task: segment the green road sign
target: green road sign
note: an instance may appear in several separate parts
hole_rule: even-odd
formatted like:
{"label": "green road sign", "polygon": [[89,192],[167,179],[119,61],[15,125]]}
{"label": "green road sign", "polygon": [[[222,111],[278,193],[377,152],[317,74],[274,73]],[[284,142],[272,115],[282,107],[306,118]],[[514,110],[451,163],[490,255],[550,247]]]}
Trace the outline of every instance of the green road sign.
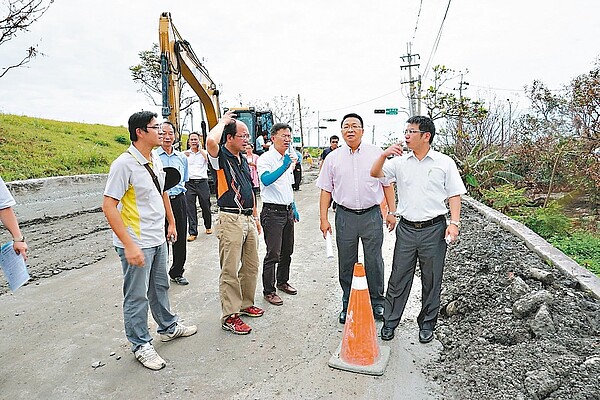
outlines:
{"label": "green road sign", "polygon": [[293,139],[293,143],[296,144],[300,144],[301,142],[301,137],[299,136],[294,136]]}
{"label": "green road sign", "polygon": [[398,109],[396,108],[387,108],[385,112],[387,116],[388,115],[397,115],[398,113]]}

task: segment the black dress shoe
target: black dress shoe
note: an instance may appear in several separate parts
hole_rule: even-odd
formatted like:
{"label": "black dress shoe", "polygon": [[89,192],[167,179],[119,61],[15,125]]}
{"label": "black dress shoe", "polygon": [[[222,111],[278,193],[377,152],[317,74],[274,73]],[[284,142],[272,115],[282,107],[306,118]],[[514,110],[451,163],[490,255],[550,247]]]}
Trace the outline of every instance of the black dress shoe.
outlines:
{"label": "black dress shoe", "polygon": [[393,339],[395,334],[395,332],[394,334],[395,328],[387,327],[384,326],[381,331],[381,339],[385,341],[388,341]]}
{"label": "black dress shoe", "polygon": [[373,314],[375,319],[378,320],[383,320],[384,309],[383,305],[378,304],[373,307]]}
{"label": "black dress shoe", "polygon": [[432,341],[434,336],[433,331],[434,330],[428,329],[420,329],[419,334],[419,339],[420,343],[428,343]]}
{"label": "black dress shoe", "polygon": [[339,323],[344,324],[345,324],[346,321],[347,311],[341,311],[339,315]]}

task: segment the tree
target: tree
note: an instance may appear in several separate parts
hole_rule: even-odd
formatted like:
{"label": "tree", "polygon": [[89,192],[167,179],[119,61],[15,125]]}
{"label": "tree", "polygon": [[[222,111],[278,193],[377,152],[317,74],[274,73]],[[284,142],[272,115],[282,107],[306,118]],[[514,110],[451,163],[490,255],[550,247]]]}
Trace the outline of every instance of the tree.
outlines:
{"label": "tree", "polygon": [[[29,31],[30,26],[40,18],[48,9],[54,0],[4,0],[0,6],[0,15],[4,15],[0,21],[0,46],[5,43],[13,39],[20,33],[25,31]],[[4,77],[11,69],[20,67],[25,65],[38,55],[44,55],[38,51],[38,45],[31,45],[26,51],[26,55],[14,64],[0,67],[0,78]]]}
{"label": "tree", "polygon": [[[161,57],[159,45],[154,42],[150,50],[144,50],[139,52],[140,63],[129,67],[133,81],[139,85],[138,91],[143,94],[156,106],[162,106],[162,85],[161,62]],[[180,88],[180,112],[182,113],[191,106],[199,101],[184,79],[179,79],[178,83]]]}

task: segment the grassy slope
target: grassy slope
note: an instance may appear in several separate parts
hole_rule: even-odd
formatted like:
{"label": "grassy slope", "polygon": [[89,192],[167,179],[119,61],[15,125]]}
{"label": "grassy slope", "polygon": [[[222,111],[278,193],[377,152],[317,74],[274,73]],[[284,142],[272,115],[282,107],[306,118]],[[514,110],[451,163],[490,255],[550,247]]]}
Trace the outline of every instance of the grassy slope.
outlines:
{"label": "grassy slope", "polygon": [[129,135],[127,128],[102,125],[57,121],[5,114],[0,114],[0,176],[6,181],[69,175],[97,173],[107,173],[111,162],[129,146]]}

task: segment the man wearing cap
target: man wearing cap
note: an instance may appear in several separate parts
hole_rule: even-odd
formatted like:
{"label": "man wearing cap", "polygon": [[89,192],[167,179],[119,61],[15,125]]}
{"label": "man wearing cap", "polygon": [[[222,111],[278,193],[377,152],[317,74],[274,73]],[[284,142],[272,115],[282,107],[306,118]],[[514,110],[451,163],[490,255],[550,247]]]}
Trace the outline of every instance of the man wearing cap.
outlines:
{"label": "man wearing cap", "polygon": [[384,267],[382,255],[383,233],[383,220],[380,206],[385,196],[389,212],[385,219],[389,230],[393,229],[396,223],[393,187],[384,182],[370,176],[370,168],[382,152],[381,148],[362,141],[363,131],[363,119],[357,114],[351,113],[343,117],[341,125],[341,132],[347,146],[343,146],[332,152],[325,159],[316,183],[321,190],[319,206],[320,210],[320,229],[325,237],[327,233],[332,231],[328,218],[328,209],[332,198],[338,205],[335,217],[336,241],[338,253],[339,281],[343,292],[342,301],[342,310],[339,315],[339,323],[345,323],[353,274],[354,265],[358,260],[358,241],[362,241],[366,274],[374,317],[378,319],[383,319],[384,285]]}
{"label": "man wearing cap", "polygon": [[[417,261],[421,271],[422,289],[422,307],[417,319],[419,327],[419,342],[428,344],[432,339],[438,315],[442,279],[447,243],[456,239],[459,233],[460,223],[461,196],[466,190],[454,161],[449,157],[432,149],[431,144],[435,134],[435,125],[430,118],[423,116],[413,116],[408,119],[405,134],[406,144],[412,152],[403,155],[401,144],[394,144],[384,151],[372,166],[371,177],[384,177],[395,180],[397,184],[399,222],[396,229],[396,238],[391,275],[388,282],[385,301],[384,322],[381,333],[382,340],[391,340],[403,314],[409,296]],[[447,202],[450,210],[450,221],[446,225]],[[401,156],[386,160],[391,155]]]}
{"label": "man wearing cap", "polygon": [[242,155],[249,140],[248,128],[243,122],[234,119],[235,115],[232,111],[227,111],[209,133],[207,140],[207,150],[211,164],[217,173],[217,203],[219,207],[218,226],[219,251],[221,271],[219,278],[219,288],[222,311],[222,329],[241,335],[250,333],[252,329],[239,316],[260,317],[265,311],[254,305],[254,300],[259,267],[258,250],[258,236],[261,230],[249,167],[246,158]]}
{"label": "man wearing cap", "polygon": [[[169,274],[171,281],[179,285],[188,285],[189,281],[183,276],[187,253],[186,237],[187,227],[187,211],[185,195],[186,190],[185,184],[188,180],[188,161],[183,153],[174,149],[174,144],[176,141],[176,134],[174,125],[169,121],[162,122],[163,139],[162,144],[156,151],[159,156],[164,167],[173,167],[180,173],[180,179],[178,183],[167,191],[175,220],[177,233],[176,240],[172,241],[173,257],[173,263],[169,270]],[[165,231],[169,228],[165,223]]]}
{"label": "man wearing cap", "polygon": [[299,215],[295,205],[292,185],[294,181],[293,172],[295,164],[299,161],[294,149],[290,154],[290,147],[292,139],[290,125],[282,123],[278,123],[273,126],[271,136],[272,144],[269,150],[259,157],[257,164],[258,173],[260,180],[263,205],[260,217],[266,245],[266,253],[263,263],[263,270],[262,277],[264,298],[273,305],[282,305],[283,301],[277,293],[276,288],[290,295],[297,295],[297,290],[289,284],[291,257],[294,245],[294,223],[299,221]]}

